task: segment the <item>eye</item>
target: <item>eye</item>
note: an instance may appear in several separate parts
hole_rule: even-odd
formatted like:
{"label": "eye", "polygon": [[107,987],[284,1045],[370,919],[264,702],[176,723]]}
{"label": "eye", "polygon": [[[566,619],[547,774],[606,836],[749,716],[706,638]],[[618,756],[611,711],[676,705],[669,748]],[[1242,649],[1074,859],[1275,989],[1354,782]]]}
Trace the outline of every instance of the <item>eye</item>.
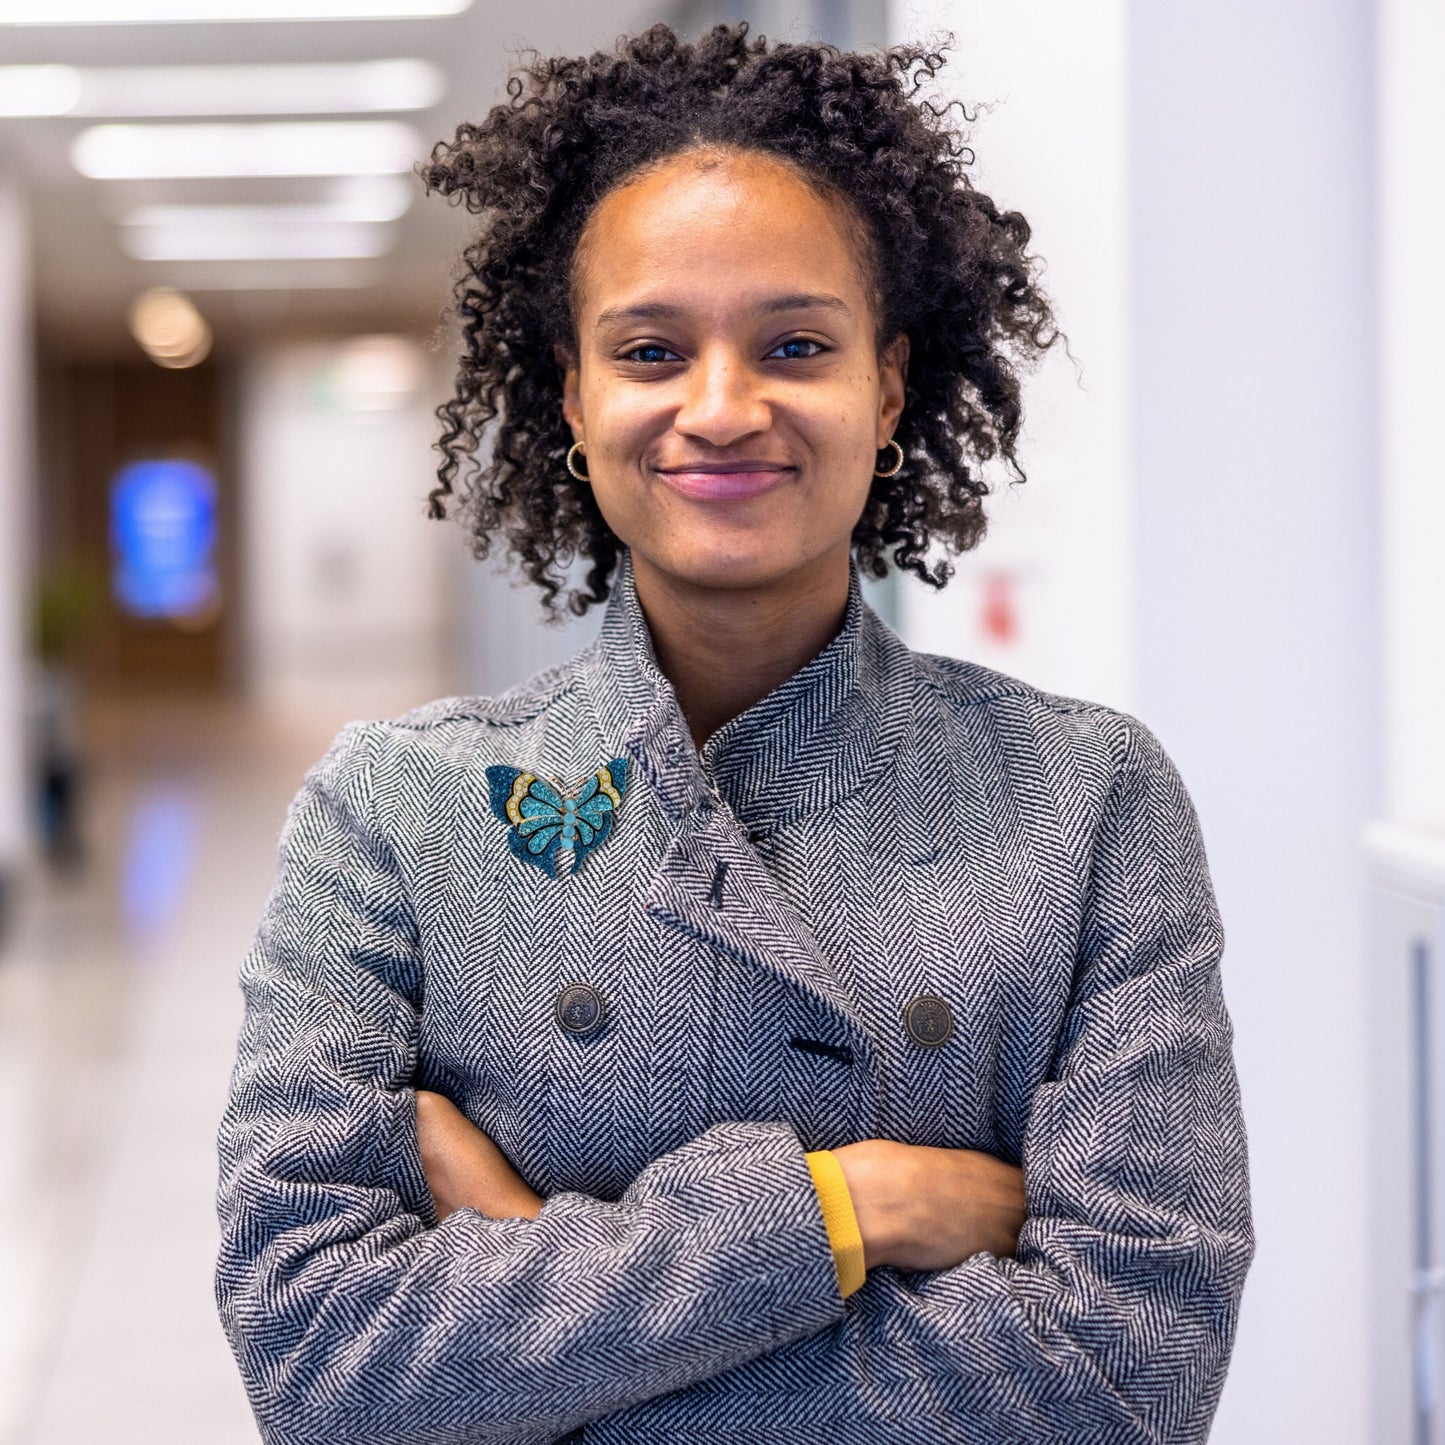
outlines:
{"label": "eye", "polygon": [[659,343],[643,343],[622,353],[619,359],[647,364],[654,364],[681,359],[678,355]]}
{"label": "eye", "polygon": [[[783,341],[769,353],[769,357],[776,357],[783,353],[779,359],[809,359],[820,354],[828,349],[821,343],[811,338],[796,337]],[[814,348],[807,351],[798,348]]]}

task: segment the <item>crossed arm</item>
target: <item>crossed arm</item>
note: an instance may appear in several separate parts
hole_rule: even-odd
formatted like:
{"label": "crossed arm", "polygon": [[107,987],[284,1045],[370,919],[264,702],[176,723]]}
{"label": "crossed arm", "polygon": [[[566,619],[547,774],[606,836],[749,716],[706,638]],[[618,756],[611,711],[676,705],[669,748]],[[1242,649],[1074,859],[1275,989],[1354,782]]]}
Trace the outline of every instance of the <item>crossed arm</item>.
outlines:
{"label": "crossed arm", "polygon": [[[1012,1257],[1025,1216],[1023,1171],[978,1151],[915,1146],[874,1138],[832,1150],[842,1169],[863,1243],[865,1268],[888,1265],[902,1270],[931,1271],[952,1267],[980,1252]],[[492,1218],[535,1218],[545,1202],[519,1176],[497,1146],[443,1095],[419,1089],[416,1094],[417,1131],[421,1160],[439,1220],[464,1206]]]}

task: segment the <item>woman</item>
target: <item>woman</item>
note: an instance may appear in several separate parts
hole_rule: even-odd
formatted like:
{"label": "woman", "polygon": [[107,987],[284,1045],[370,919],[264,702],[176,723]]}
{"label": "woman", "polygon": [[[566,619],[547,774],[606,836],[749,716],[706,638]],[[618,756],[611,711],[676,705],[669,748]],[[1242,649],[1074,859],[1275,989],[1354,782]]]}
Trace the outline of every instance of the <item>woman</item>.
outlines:
{"label": "woman", "polygon": [[392,722],[351,726],[309,776],[288,817],[279,877],[243,976],[248,1008],[222,1141],[220,1308],[264,1431],[272,1441],[774,1441],[791,1429],[838,1440],[1159,1442],[1203,1439],[1219,1394],[1252,1245],[1242,1128],[1218,968],[1222,940],[1193,812],[1171,764],[1137,721],[958,661],[912,655],[861,601],[857,572],[895,565],[941,586],[929,546],[970,547],[983,531],[981,462],[1013,459],[1020,418],[1016,370],[1056,334],[1027,253],[1028,226],[968,185],[963,147],[914,90],[939,59],[909,47],[869,56],[759,42],[721,26],[693,47],[658,26],[609,55],[536,61],[510,81],[510,101],[433,154],[426,181],[486,216],[458,292],[467,343],[444,437],[437,512],[461,479],[479,554],[501,534],[554,605],[573,555],[591,562],[572,609],[607,604],[600,640],[571,663],[496,699],[447,699]]}

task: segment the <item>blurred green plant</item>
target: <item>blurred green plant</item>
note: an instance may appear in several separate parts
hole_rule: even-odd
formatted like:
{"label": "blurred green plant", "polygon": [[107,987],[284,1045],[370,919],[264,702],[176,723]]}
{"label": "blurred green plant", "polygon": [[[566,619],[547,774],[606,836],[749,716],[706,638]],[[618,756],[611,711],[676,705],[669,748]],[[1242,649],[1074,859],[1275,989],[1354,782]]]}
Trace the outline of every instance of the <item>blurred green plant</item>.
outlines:
{"label": "blurred green plant", "polygon": [[67,559],[42,569],[35,588],[33,610],[33,641],[38,656],[46,662],[63,663],[72,659],[85,637],[100,617],[104,606],[104,583],[96,568],[76,559]]}

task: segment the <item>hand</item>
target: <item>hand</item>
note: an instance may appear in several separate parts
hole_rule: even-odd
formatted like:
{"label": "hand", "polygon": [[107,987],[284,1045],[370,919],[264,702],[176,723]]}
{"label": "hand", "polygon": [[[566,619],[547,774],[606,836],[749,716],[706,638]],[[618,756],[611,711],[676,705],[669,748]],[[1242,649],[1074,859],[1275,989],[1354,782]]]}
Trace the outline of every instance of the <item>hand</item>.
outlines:
{"label": "hand", "polygon": [[494,1218],[535,1218],[545,1201],[527,1186],[497,1146],[446,1097],[430,1091],[416,1090],[416,1121],[421,1160],[439,1220],[458,1208],[469,1207]]}
{"label": "hand", "polygon": [[833,1150],[848,1184],[863,1241],[866,1268],[884,1264],[907,1270],[935,1270],[951,1267],[981,1251],[1012,1258],[1026,1214],[1022,1171],[980,1151],[909,1145],[873,1138]]}

